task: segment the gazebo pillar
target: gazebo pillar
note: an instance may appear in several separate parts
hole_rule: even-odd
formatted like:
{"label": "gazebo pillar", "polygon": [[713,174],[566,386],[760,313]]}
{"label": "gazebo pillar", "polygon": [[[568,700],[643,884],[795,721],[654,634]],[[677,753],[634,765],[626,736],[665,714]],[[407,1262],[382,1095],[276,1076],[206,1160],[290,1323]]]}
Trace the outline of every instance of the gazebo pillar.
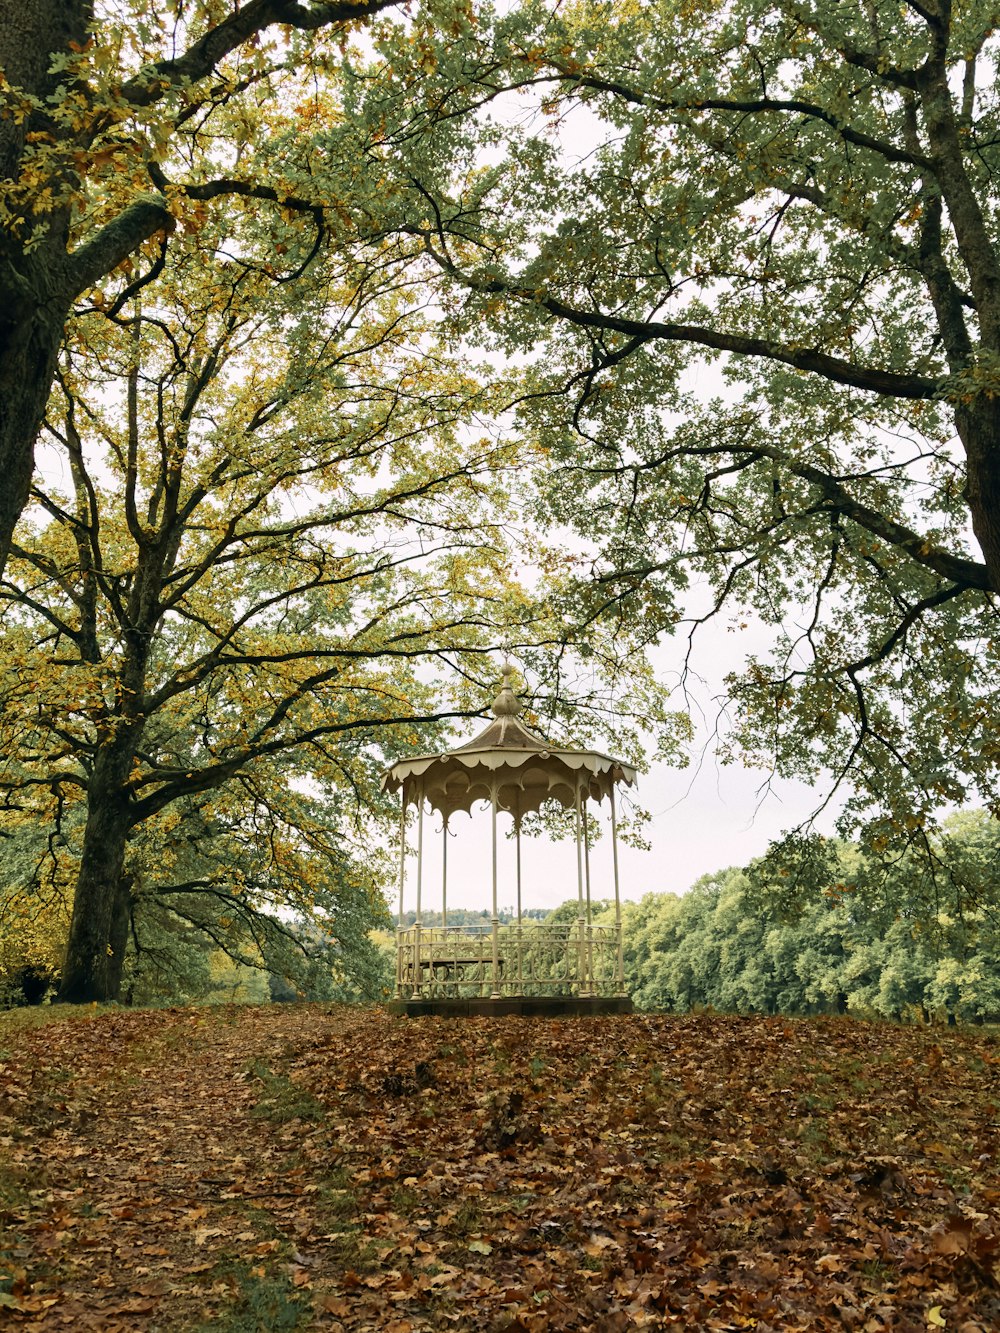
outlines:
{"label": "gazebo pillar", "polygon": [[517,951],[517,995],[523,995],[523,942],[522,919],[522,874],[521,851],[521,818],[519,810],[516,810],[514,816],[515,845],[516,857],[516,904],[517,908],[516,929]]}
{"label": "gazebo pillar", "polygon": [[413,995],[418,998],[422,995],[422,958],[421,954],[422,916],[423,833],[424,811],[423,792],[421,790],[418,806],[417,871],[416,894],[416,908],[413,969],[414,973]]}
{"label": "gazebo pillar", "polygon": [[405,965],[404,944],[404,899],[405,877],[406,835],[405,825],[407,804],[404,793],[401,803],[400,813],[399,844],[400,865],[399,870],[399,904],[397,924],[396,999],[402,998]]}
{"label": "gazebo pillar", "polygon": [[594,995],[593,938],[591,895],[591,878],[589,848],[589,825],[585,802],[582,807],[583,840],[586,898],[585,954],[586,970],[584,995]]}
{"label": "gazebo pillar", "polygon": [[581,786],[578,779],[575,789],[575,822],[577,865],[578,905],[577,930],[577,983],[581,994],[586,994],[586,948],[585,935],[586,919],[584,913],[584,880],[582,822],[582,795]]}
{"label": "gazebo pillar", "polygon": [[623,959],[622,926],[617,837],[616,802],[614,786],[612,786],[610,793],[613,874],[615,899],[615,914],[617,941],[616,948],[616,973],[617,995],[625,996]]}
{"label": "gazebo pillar", "polygon": [[499,916],[498,918],[498,853],[497,830],[497,812],[498,794],[496,784],[492,783],[491,795],[492,833],[492,944],[491,999],[503,998],[500,988]]}
{"label": "gazebo pillar", "polygon": [[443,817],[442,871],[442,929],[447,929],[447,863],[449,826],[447,813]]}

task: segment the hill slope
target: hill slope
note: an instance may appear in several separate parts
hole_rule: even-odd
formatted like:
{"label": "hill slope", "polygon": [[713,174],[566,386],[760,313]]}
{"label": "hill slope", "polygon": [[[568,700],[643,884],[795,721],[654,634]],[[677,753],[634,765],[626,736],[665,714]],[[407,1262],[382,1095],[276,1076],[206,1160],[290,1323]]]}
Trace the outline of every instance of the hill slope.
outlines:
{"label": "hill slope", "polygon": [[990,1033],[897,1028],[840,1020],[791,1021],[708,1016],[552,1020],[400,1020],[381,1013],[317,1005],[134,1012],[62,1012],[0,1018],[0,1314],[26,1330],[379,1329],[399,1333],[446,1329],[957,1329],[969,1333],[1000,1327],[1000,1176],[1000,1046]]}

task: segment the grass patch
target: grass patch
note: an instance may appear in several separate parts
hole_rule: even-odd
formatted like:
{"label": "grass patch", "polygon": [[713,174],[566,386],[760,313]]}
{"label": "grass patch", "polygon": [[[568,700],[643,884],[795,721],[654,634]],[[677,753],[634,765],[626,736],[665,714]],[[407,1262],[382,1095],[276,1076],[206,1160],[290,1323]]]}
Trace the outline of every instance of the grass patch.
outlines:
{"label": "grass patch", "polygon": [[97,1006],[82,1007],[62,1004],[43,1004],[0,1011],[0,1060],[9,1058],[16,1053],[14,1043],[19,1035],[54,1023],[92,1021],[101,1012]]}
{"label": "grass patch", "polygon": [[15,1253],[24,1240],[14,1229],[30,1207],[30,1188],[38,1188],[38,1176],[30,1178],[24,1170],[0,1161],[0,1311],[8,1307],[17,1307],[18,1299],[24,1288],[25,1272]]}
{"label": "grass patch", "polygon": [[326,1116],[326,1107],[306,1089],[296,1084],[284,1074],[275,1074],[264,1061],[254,1060],[249,1067],[250,1075],[261,1084],[261,1095],[252,1112],[255,1118],[264,1119],[278,1123],[286,1123],[293,1120],[322,1121]]}
{"label": "grass patch", "polygon": [[451,1223],[451,1229],[456,1235],[463,1237],[480,1232],[483,1228],[486,1216],[482,1204],[474,1199],[466,1199],[460,1205]]}
{"label": "grass patch", "polygon": [[216,1267],[213,1295],[218,1295],[225,1304],[206,1312],[207,1318],[191,1326],[193,1333],[269,1333],[306,1327],[313,1320],[311,1307],[293,1285],[290,1275],[270,1271],[263,1265],[255,1266],[243,1260],[227,1260]]}
{"label": "grass patch", "polygon": [[[16,1166],[0,1161],[0,1209],[6,1210],[20,1207],[27,1203],[30,1187],[38,1188],[38,1175],[32,1176],[32,1185],[29,1185],[29,1179],[25,1170]],[[0,1231],[0,1239],[4,1235]]]}

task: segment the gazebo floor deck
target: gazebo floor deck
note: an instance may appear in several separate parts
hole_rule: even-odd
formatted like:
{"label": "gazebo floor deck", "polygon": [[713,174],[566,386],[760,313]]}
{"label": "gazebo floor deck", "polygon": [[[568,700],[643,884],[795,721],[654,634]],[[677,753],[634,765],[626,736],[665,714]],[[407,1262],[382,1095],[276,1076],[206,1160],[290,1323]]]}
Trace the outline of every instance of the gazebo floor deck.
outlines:
{"label": "gazebo floor deck", "polygon": [[391,1013],[402,1016],[413,1017],[436,1015],[444,1017],[518,1015],[544,1017],[625,1014],[633,1012],[632,999],[627,996],[517,996],[494,999],[486,997],[470,998],[448,997],[396,999],[389,1001],[387,1007]]}

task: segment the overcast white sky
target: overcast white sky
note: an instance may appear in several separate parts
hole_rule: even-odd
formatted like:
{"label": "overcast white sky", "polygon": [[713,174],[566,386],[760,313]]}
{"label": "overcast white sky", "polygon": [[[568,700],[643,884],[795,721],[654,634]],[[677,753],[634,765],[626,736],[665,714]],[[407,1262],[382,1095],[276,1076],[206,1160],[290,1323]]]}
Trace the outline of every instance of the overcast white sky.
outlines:
{"label": "overcast white sky", "polygon": [[[700,875],[732,865],[741,865],[764,852],[769,841],[810,813],[822,797],[799,784],[778,785],[762,798],[759,792],[763,774],[736,767],[720,768],[709,755],[698,772],[657,767],[640,779],[639,800],[653,815],[647,830],[650,851],[619,848],[622,899],[637,899],[649,891],[684,893]],[[490,819],[486,807],[471,817],[455,816],[449,848],[448,906],[488,910],[491,902]],[[523,907],[554,907],[577,893],[575,848],[570,842],[550,844],[541,839],[524,840],[522,853]],[[441,823],[438,815],[425,816],[424,910],[440,910]],[[613,895],[609,839],[604,837],[592,853],[592,891],[594,898]],[[500,848],[500,907],[514,907],[516,885],[512,844],[504,838]],[[415,859],[409,857],[405,908],[415,908]],[[607,819],[606,804],[601,817]]]}

